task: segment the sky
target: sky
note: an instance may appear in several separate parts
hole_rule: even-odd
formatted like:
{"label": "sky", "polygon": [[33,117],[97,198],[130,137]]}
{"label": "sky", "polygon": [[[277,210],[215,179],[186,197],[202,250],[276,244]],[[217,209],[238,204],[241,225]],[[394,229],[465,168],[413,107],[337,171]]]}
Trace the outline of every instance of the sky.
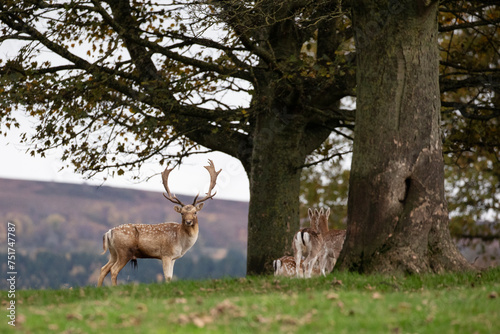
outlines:
{"label": "sky", "polygon": [[[47,154],[46,158],[38,157],[33,157],[27,152],[28,146],[20,143],[19,137],[22,132],[30,131],[30,121],[25,119],[20,121],[22,128],[9,130],[6,137],[0,135],[0,178],[47,181],[117,187],[160,192],[164,191],[160,173],[165,167],[158,164],[147,163],[141,169],[142,181],[132,180],[132,174],[126,173],[103,181],[105,174],[98,175],[90,179],[85,178],[85,176],[74,172],[72,168],[60,169],[65,165],[60,159],[62,152],[55,150]],[[169,179],[169,188],[173,194],[194,196],[199,192],[204,195],[208,189],[210,180],[209,173],[202,167],[207,165],[208,159],[212,159],[217,170],[222,169],[218,177],[216,189],[217,193],[216,198],[241,201],[249,201],[249,181],[242,165],[237,159],[220,152],[198,154],[185,160],[182,165],[171,172]]]}

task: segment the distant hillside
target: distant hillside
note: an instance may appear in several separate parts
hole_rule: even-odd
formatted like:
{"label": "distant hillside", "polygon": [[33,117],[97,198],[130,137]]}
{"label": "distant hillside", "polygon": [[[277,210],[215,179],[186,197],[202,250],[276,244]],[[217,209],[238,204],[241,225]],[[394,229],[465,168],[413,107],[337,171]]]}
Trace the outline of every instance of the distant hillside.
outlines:
{"label": "distant hillside", "polygon": [[[95,254],[95,263],[92,275],[96,274],[98,267],[106,262],[106,257],[98,255],[102,252],[102,236],[109,228],[125,223],[159,223],[169,221],[180,222],[180,215],[173,210],[174,205],[165,199],[160,192],[155,192],[98,186],[4,179],[0,179],[0,237],[5,240],[7,222],[16,222],[16,250],[18,254],[36,259],[37,254],[54,253],[62,256],[77,253]],[[189,253],[193,261],[202,256],[217,260],[225,259],[229,251],[246,256],[248,202],[242,202],[222,200],[216,198],[208,201],[199,215],[200,235],[197,243]],[[192,198],[179,195],[180,201],[191,202]],[[0,250],[1,254],[7,250]]]}
{"label": "distant hillside", "polygon": [[[26,253],[39,250],[69,252],[100,252],[102,248],[102,235],[110,228],[123,223],[159,223],[167,221],[180,221],[180,215],[173,210],[173,204],[168,201],[158,192],[72,184],[4,179],[0,179],[0,221],[15,221],[17,228],[19,252]],[[218,248],[235,248],[246,252],[248,203],[215,199],[207,202],[199,215],[200,227],[200,236],[198,241],[203,247]],[[177,196],[184,202],[191,202],[192,198]],[[6,225],[2,224],[0,228],[4,236]]]}

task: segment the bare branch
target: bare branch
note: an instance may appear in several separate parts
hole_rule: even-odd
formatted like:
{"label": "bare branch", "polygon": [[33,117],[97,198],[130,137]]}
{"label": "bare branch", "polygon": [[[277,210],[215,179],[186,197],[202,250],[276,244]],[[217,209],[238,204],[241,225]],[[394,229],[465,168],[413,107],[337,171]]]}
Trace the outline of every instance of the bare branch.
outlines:
{"label": "bare branch", "polygon": [[[479,106],[471,103],[467,103],[453,102],[442,101],[441,104],[444,107],[452,108],[459,111],[463,117],[470,119],[486,121],[500,116],[500,109],[498,108],[483,106]],[[480,110],[490,113],[486,115],[484,114],[477,114]]]}

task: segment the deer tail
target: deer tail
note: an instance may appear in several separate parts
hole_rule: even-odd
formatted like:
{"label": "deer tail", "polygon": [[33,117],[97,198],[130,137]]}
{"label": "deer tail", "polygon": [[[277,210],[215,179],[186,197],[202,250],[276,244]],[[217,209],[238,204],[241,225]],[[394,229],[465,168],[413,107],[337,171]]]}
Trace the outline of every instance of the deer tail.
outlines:
{"label": "deer tail", "polygon": [[279,272],[278,271],[278,266],[279,260],[274,260],[273,262],[274,276],[278,276]]}
{"label": "deer tail", "polygon": [[102,251],[101,255],[105,254],[109,247],[111,235],[111,230],[110,230],[104,234],[103,237],[103,253]]}
{"label": "deer tail", "polygon": [[302,231],[301,238],[303,246],[305,246],[309,251],[310,245],[310,241],[311,243],[310,237],[311,239],[310,233],[309,233],[306,231]]}

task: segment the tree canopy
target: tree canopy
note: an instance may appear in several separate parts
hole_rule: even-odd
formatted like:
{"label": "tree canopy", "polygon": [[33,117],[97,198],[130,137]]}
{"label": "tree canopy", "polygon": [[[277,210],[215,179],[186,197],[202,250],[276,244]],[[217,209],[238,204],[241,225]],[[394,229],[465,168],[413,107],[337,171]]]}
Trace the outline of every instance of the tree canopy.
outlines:
{"label": "tree canopy", "polygon": [[[185,156],[198,148],[197,144],[241,158],[245,166],[245,147],[250,145],[254,116],[265,102],[230,94],[243,92],[255,96],[262,76],[269,72],[277,74],[277,80],[289,85],[308,80],[309,85],[301,84],[302,89],[319,91],[321,86],[332,85],[334,80],[322,80],[331,76],[326,73],[318,79],[318,70],[306,65],[299,52],[302,44],[312,38],[319,22],[339,17],[339,12],[320,11],[309,3],[245,3],[226,1],[201,3],[186,1],[158,4],[148,1],[75,1],[61,2],[43,1],[27,2],[3,1],[1,11],[3,43],[13,39],[22,45],[16,53],[10,55],[2,64],[3,119],[8,127],[16,124],[11,109],[16,105],[24,105],[28,114],[40,120],[35,137],[22,139],[37,142],[32,151],[38,153],[57,146],[65,147],[63,159],[69,161],[80,171],[99,171],[109,168],[136,167],[148,159],[161,157],[160,161]],[[344,119],[353,119],[353,114],[327,113],[310,104],[309,113],[319,122],[336,125]],[[300,19],[290,28],[296,35],[295,55],[283,50],[284,57],[277,51],[291,47],[279,43],[279,29],[288,29],[294,19]],[[345,87],[331,101],[352,93],[352,87]],[[327,47],[335,51],[343,40],[336,37],[340,41]],[[176,151],[166,149],[178,144]],[[267,40],[272,34],[277,41]],[[335,71],[323,67],[321,71]]]}
{"label": "tree canopy", "polygon": [[[39,153],[56,146],[66,147],[63,159],[70,161],[80,171],[97,171],[112,167],[137,166],[150,158],[177,158],[193,152],[200,144],[238,157],[238,139],[245,142],[251,134],[252,118],[262,101],[256,101],[258,77],[273,68],[288,85],[299,83],[304,91],[300,97],[309,103],[301,102],[320,123],[350,127],[355,113],[335,106],[340,97],[354,96],[353,33],[349,9],[334,1],[237,2],[233,1],[183,2],[123,1],[1,1],[2,44],[19,46],[17,52],[10,50],[2,60],[2,121],[8,127],[17,125],[11,110],[17,105],[24,105],[28,114],[40,119],[35,137],[22,139],[34,142],[33,152]],[[497,119],[500,114],[498,103],[499,78],[498,25],[500,21],[499,8],[489,1],[443,1],[440,5],[441,87],[443,112],[447,133],[448,152],[457,156],[480,147],[498,157]],[[295,33],[294,39],[301,53],[291,54],[285,51],[288,59],[281,59],[278,51],[291,47],[268,38],[279,38],[279,31],[288,27]],[[385,15],[398,15],[398,4],[390,4]],[[166,150],[172,144],[179,144],[180,151]],[[375,28],[383,17],[372,20]],[[325,87],[331,90],[324,97]]]}

